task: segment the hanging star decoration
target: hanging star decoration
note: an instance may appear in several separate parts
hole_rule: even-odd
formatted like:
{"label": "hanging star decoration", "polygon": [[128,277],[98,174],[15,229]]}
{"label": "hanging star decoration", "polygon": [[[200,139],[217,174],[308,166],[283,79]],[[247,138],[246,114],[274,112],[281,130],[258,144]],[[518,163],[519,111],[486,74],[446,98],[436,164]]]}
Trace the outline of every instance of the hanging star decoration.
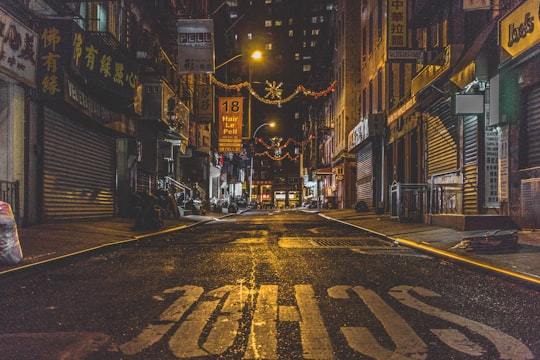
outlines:
{"label": "hanging star decoration", "polygon": [[271,84],[267,79],[266,81],[267,87],[264,89],[268,92],[267,93],[264,98],[268,98],[269,97],[272,99],[281,99],[282,97],[283,89],[282,91],[281,86],[284,84],[281,82],[278,84],[275,83],[277,82],[273,80]]}
{"label": "hanging star decoration", "polygon": [[297,95],[302,94],[305,96],[310,96],[316,99],[320,97],[327,96],[329,93],[334,92],[337,81],[333,81],[327,88],[321,91],[315,91],[307,89],[302,85],[298,85],[289,95],[282,99],[283,94],[282,83],[277,84],[274,80],[271,84],[267,79],[266,83],[269,87],[264,90],[268,91],[265,97],[259,95],[250,82],[245,81],[237,84],[230,84],[224,83],[218,80],[211,74],[209,74],[210,82],[215,85],[227,90],[235,90],[239,92],[243,88],[247,88],[249,92],[254,98],[263,103],[270,105],[280,105],[289,102],[294,99]]}

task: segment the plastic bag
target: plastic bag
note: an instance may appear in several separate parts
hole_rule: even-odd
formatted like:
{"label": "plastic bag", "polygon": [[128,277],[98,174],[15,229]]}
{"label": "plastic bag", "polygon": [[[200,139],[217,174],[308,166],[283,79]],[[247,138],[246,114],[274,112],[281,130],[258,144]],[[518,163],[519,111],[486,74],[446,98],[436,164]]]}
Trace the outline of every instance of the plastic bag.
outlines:
{"label": "plastic bag", "polygon": [[18,263],[23,259],[23,255],[18,236],[17,226],[11,207],[9,203],[3,202],[0,201],[0,264],[7,265],[14,265]]}

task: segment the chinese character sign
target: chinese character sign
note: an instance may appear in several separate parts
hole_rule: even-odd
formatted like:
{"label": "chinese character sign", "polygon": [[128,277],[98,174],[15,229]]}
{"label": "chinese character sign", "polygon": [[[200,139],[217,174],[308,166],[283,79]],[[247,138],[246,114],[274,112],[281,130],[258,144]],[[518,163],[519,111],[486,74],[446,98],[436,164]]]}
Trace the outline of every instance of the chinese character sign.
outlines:
{"label": "chinese character sign", "polygon": [[90,85],[114,95],[132,99],[135,93],[138,82],[138,70],[135,64],[130,61],[119,52],[109,45],[98,36],[89,36],[81,31],[74,31],[72,35],[71,42],[72,49],[71,64],[74,69],[77,69]]}
{"label": "chinese character sign", "polygon": [[37,34],[16,20],[0,8],[0,44],[3,44],[0,48],[0,72],[4,72],[9,74],[30,86],[35,86],[36,58],[38,39]]}
{"label": "chinese character sign", "polygon": [[178,39],[179,73],[185,74],[206,73],[214,73],[214,48],[213,19],[182,19],[177,22]]}
{"label": "chinese character sign", "polygon": [[213,98],[213,89],[214,89],[212,85],[204,85],[200,84],[197,89],[197,122],[202,123],[208,123],[212,122],[213,116],[213,105],[214,107]]}
{"label": "chinese character sign", "polygon": [[243,97],[221,97],[219,100],[219,132],[218,151],[223,152],[242,153],[242,130],[243,108]]}
{"label": "chinese character sign", "polygon": [[37,83],[37,88],[41,96],[45,98],[56,99],[63,98],[65,91],[64,68],[69,61],[66,56],[70,46],[72,25],[65,21],[53,21],[40,23],[38,38],[38,46],[37,68],[38,72]]}
{"label": "chinese character sign", "polygon": [[393,48],[401,48],[407,46],[407,27],[406,18],[407,0],[388,0],[389,11],[388,12],[388,47]]}

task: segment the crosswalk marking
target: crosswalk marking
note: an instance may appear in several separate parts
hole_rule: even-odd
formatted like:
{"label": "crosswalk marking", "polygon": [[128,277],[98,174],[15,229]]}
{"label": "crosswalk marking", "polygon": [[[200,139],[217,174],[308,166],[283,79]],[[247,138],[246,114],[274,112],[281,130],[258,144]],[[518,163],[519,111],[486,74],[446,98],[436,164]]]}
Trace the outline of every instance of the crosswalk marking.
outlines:
{"label": "crosswalk marking", "polygon": [[204,290],[203,288],[196,286],[186,286],[169,289],[163,292],[167,294],[179,292],[184,294],[179,298],[162,313],[159,324],[151,324],[140,334],[137,337],[130,341],[121,345],[120,348],[124,354],[131,355],[137,354],[144,349],[151,346],[161,339],[183,315],[199,298],[203,294]]}
{"label": "crosswalk marking", "polygon": [[317,303],[312,286],[308,285],[295,285],[296,301],[299,309],[301,318],[300,326],[304,358],[311,359],[322,359],[329,360],[334,358],[333,349]]}
{"label": "crosswalk marking", "polygon": [[277,330],[276,326],[277,316],[277,305],[278,285],[262,285],[259,290],[257,298],[257,304],[253,316],[248,342],[244,359],[277,359]]}
{"label": "crosswalk marking", "polygon": [[[153,297],[165,300],[173,294],[179,294],[177,299],[163,312],[157,320],[152,322],[130,341],[120,345],[120,350],[127,356],[135,355],[164,340],[173,355],[179,358],[191,358],[222,355],[234,347],[240,337],[240,327],[246,316],[250,324],[244,349],[234,349],[244,353],[244,359],[276,359],[280,358],[278,346],[278,323],[283,322],[297,322],[300,330],[300,341],[304,359],[335,359],[336,357],[312,284],[294,285],[295,305],[279,305],[279,285],[265,284],[256,289],[241,284],[223,286],[205,293],[201,286],[184,286],[168,289]],[[327,289],[328,298],[338,301],[360,301],[367,306],[383,327],[395,346],[390,349],[380,344],[367,326],[350,324],[340,327],[340,332],[350,349],[375,359],[424,360],[428,355],[428,347],[404,319],[376,292],[361,285],[337,285]],[[469,339],[459,328],[464,328],[492,342],[499,353],[499,359],[529,360],[535,358],[530,350],[517,339],[481,323],[445,311],[420,301],[414,294],[424,298],[441,295],[425,288],[402,285],[390,289],[389,294],[404,305],[426,314],[454,324],[455,328],[444,328],[429,329],[443,344],[468,356],[485,356],[488,349]]]}

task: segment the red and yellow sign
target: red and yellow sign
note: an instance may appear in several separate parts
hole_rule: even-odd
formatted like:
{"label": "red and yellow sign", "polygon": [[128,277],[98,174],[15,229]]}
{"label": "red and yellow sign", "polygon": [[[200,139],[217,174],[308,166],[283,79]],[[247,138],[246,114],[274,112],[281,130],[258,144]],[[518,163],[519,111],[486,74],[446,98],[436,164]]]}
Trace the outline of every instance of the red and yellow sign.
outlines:
{"label": "red and yellow sign", "polygon": [[540,5],[538,1],[525,1],[510,14],[500,21],[500,45],[510,56],[514,57],[540,42]]}
{"label": "red and yellow sign", "polygon": [[243,97],[219,97],[219,128],[218,151],[221,152],[242,153],[242,130],[243,108]]}

